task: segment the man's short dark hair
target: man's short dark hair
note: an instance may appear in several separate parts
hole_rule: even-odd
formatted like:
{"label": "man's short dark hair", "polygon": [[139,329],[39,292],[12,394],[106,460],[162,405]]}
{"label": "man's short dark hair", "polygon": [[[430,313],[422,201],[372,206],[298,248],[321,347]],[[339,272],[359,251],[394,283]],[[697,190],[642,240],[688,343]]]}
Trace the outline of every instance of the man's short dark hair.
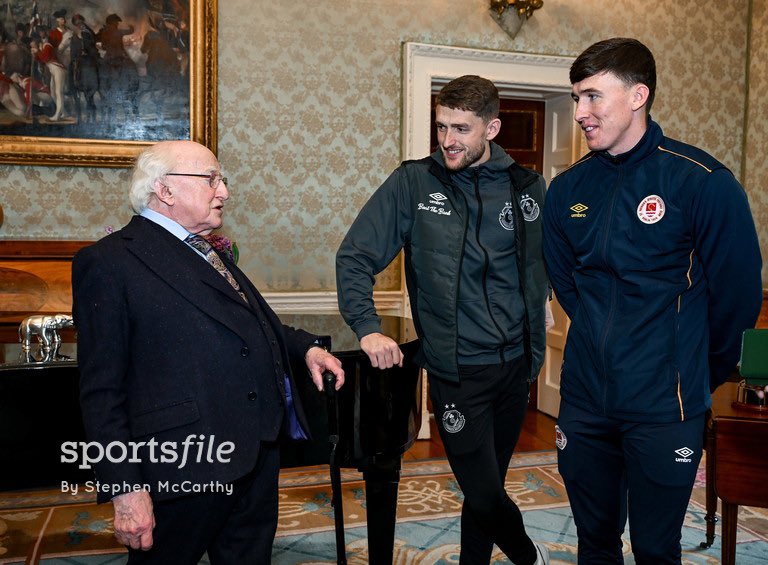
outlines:
{"label": "man's short dark hair", "polygon": [[436,104],[447,108],[473,112],[487,123],[499,116],[499,95],[498,90],[492,82],[484,78],[474,75],[465,75],[452,80],[442,88],[436,98]]}
{"label": "man's short dark hair", "polygon": [[648,87],[649,93],[646,109],[649,113],[655,96],[656,82],[656,67],[653,55],[647,47],[636,39],[628,38],[612,38],[595,43],[578,56],[570,68],[570,82],[574,84],[592,76],[606,72],[612,73],[629,87],[640,82]]}

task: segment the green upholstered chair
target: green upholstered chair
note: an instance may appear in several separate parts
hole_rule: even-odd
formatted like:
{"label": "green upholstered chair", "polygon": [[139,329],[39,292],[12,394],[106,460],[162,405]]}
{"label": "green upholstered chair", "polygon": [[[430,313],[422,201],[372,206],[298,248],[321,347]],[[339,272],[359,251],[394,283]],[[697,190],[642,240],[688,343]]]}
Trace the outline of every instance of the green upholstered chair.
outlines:
{"label": "green upholstered chair", "polygon": [[740,373],[748,385],[755,386],[764,386],[768,385],[768,329],[747,329],[743,335],[741,357]]}

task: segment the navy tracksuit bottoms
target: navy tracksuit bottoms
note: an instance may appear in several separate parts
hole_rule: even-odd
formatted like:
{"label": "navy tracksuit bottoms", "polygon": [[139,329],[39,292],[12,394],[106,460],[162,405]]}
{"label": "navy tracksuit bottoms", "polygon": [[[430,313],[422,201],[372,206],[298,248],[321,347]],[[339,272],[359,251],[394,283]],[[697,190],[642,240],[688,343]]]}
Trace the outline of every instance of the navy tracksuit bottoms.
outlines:
{"label": "navy tracksuit bottoms", "polygon": [[557,430],[558,460],[559,471],[564,480],[578,533],[578,563],[583,565],[624,564],[621,538],[628,517],[632,552],[638,565],[681,564],[681,530],[703,448],[705,415],[673,423],[636,423],[613,419],[590,412],[561,401]]}

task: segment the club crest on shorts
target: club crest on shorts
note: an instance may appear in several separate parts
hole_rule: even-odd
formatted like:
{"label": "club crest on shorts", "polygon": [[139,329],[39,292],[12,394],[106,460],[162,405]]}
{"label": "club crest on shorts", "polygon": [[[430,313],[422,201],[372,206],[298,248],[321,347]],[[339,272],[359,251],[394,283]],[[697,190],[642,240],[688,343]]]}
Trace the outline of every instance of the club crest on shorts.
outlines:
{"label": "club crest on shorts", "polygon": [[556,445],[560,450],[564,450],[567,444],[567,440],[566,436],[562,430],[556,424],[555,429],[555,433]]}
{"label": "club crest on shorts", "polygon": [[527,194],[524,194],[520,202],[520,207],[522,211],[524,220],[528,222],[532,222],[536,220],[539,216],[540,210],[538,203],[531,197]]}
{"label": "club crest on shorts", "polygon": [[665,213],[665,204],[662,198],[657,195],[649,195],[641,201],[637,209],[638,218],[644,223],[649,224],[653,224],[661,220]]}
{"label": "club crest on shorts", "polygon": [[446,403],[445,408],[442,418],[442,423],[445,430],[450,433],[457,433],[461,431],[465,424],[465,417],[461,412],[455,409],[455,404],[447,405]]}

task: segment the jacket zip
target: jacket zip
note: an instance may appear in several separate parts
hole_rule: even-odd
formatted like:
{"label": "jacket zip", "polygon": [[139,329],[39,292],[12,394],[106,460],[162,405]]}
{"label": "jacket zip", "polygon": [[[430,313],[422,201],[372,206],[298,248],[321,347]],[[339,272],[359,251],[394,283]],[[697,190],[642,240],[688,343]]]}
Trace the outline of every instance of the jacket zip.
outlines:
{"label": "jacket zip", "polygon": [[489,267],[489,255],[480,238],[480,232],[483,216],[483,204],[479,189],[479,172],[476,168],[473,173],[474,179],[474,189],[475,195],[478,205],[478,215],[475,229],[475,233],[478,245],[483,253],[483,261],[482,282],[484,298],[489,316],[495,327],[499,335],[501,342],[499,350],[500,363],[504,364],[504,349],[506,344],[503,330],[495,319],[492,310],[487,288],[487,275]]}
{"label": "jacket zip", "polygon": [[[606,411],[607,397],[607,376],[605,352],[616,305],[616,278],[613,274],[612,269],[607,270],[611,272],[610,305],[603,332],[600,343],[600,359],[602,364],[603,382],[603,411]],[[610,241],[611,227],[615,209],[616,202],[620,187],[623,175],[623,167],[619,165],[619,171],[617,180],[614,187],[608,212],[608,216],[605,225],[602,249],[602,258],[607,267],[609,265],[607,256],[608,246]]]}
{"label": "jacket zip", "polygon": [[455,334],[454,350],[456,358],[455,359],[457,379],[458,379],[458,369],[459,365],[458,356],[458,307],[461,279],[460,275],[463,262],[465,244],[468,230],[468,215],[467,213],[468,205],[466,197],[460,189],[450,180],[449,188],[460,195],[464,202],[463,217],[463,228],[462,243],[460,247],[460,251],[457,275],[457,281],[454,299],[454,318],[457,326]]}

